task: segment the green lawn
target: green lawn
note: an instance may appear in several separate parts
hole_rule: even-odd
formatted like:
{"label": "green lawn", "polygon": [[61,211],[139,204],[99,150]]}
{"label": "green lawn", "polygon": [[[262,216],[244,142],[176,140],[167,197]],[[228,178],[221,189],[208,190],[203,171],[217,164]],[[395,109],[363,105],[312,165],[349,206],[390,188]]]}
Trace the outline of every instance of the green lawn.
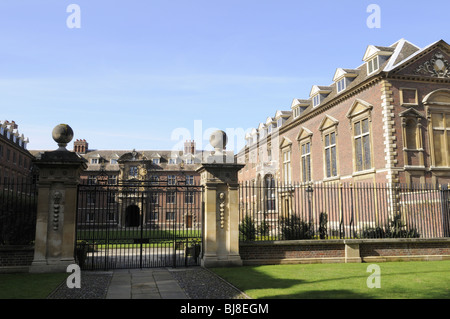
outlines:
{"label": "green lawn", "polygon": [[450,261],[430,261],[426,262],[389,262],[375,264],[380,267],[380,288],[368,288],[367,281],[372,272],[367,272],[368,263],[332,264],[267,265],[263,266],[247,266],[235,268],[215,268],[211,270],[237,287],[254,299],[266,298],[299,299],[306,299],[310,298],[319,299],[323,298],[344,299],[351,298],[400,299],[450,299]]}
{"label": "green lawn", "polygon": [[66,273],[45,274],[16,273],[18,274],[0,274],[0,299],[44,299],[70,275]]}

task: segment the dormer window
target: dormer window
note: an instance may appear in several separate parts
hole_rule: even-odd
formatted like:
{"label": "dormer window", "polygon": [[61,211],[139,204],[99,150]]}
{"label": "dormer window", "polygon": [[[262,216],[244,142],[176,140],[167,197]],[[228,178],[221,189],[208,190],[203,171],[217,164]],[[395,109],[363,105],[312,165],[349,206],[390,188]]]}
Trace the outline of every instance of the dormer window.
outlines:
{"label": "dormer window", "polygon": [[91,160],[91,164],[98,164],[99,162],[98,158],[92,158]]}
{"label": "dormer window", "polygon": [[369,45],[367,48],[363,58],[367,65],[367,74],[369,75],[377,71],[383,63],[387,61],[388,58],[392,55],[394,51],[394,47],[384,47]]}
{"label": "dormer window", "polygon": [[371,74],[378,70],[379,66],[378,56],[375,57],[371,59],[372,60],[367,61],[367,72],[369,76]]}
{"label": "dormer window", "polygon": [[341,91],[345,90],[346,86],[346,79],[344,78],[340,80],[337,83],[337,92],[341,92]]}
{"label": "dormer window", "polygon": [[333,80],[336,84],[337,93],[339,93],[345,90],[350,83],[358,76],[359,70],[338,68],[335,73]]}
{"label": "dormer window", "polygon": [[160,163],[160,159],[159,158],[155,158],[153,159],[152,160],[152,164],[157,165]]}
{"label": "dormer window", "polygon": [[281,127],[283,123],[282,117],[281,119],[280,117],[277,121],[277,127]]}
{"label": "dormer window", "polygon": [[293,117],[295,118],[299,117],[302,113],[310,104],[309,100],[294,99],[291,105],[291,108],[293,113]]}
{"label": "dormer window", "polygon": [[315,107],[319,105],[320,103],[320,96],[319,94],[313,97],[313,107]]}
{"label": "dormer window", "polygon": [[310,98],[312,98],[313,103],[313,107],[317,107],[331,92],[332,91],[331,87],[327,86],[320,86],[314,85],[311,90],[310,94]]}
{"label": "dormer window", "polygon": [[176,164],[176,159],[174,158],[169,158],[169,164]]}
{"label": "dormer window", "polygon": [[275,115],[274,119],[276,119],[276,128],[281,128],[282,126],[285,122],[292,114],[292,112],[290,111],[284,111],[278,110]]}

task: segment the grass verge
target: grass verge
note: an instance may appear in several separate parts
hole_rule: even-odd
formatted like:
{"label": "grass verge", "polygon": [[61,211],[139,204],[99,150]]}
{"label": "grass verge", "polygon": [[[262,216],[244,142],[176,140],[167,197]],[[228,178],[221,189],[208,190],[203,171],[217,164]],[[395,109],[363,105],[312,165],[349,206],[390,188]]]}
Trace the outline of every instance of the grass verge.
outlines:
{"label": "grass verge", "polygon": [[67,273],[38,274],[22,273],[18,273],[14,274],[0,274],[0,299],[44,299],[68,277]]}
{"label": "grass verge", "polygon": [[394,262],[378,263],[380,271],[380,288],[369,288],[367,282],[376,283],[369,276],[373,275],[372,271],[368,272],[368,263],[344,264],[314,264],[280,265],[248,266],[237,268],[213,268],[212,271],[231,283],[254,299],[355,299],[450,299],[450,261],[429,261],[425,262]]}

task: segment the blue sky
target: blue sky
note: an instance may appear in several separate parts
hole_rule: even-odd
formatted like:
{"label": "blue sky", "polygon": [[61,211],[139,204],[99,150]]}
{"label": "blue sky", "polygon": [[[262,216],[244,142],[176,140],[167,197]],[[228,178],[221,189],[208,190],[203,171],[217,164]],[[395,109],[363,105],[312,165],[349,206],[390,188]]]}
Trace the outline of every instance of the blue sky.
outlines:
{"label": "blue sky", "polygon": [[[92,149],[172,149],[179,146],[183,139],[195,137],[198,147],[207,148],[209,132],[212,128],[249,130],[279,110],[289,110],[293,98],[307,99],[312,85],[329,85],[337,67],[354,68],[361,64],[365,49],[369,44],[387,46],[404,37],[421,48],[440,39],[450,42],[450,23],[446,14],[450,8],[449,0],[409,1],[343,0],[339,1],[235,0],[184,1],[120,0],[114,1],[92,0],[0,0],[0,119],[18,122],[19,132],[30,138],[29,149],[57,149],[50,132],[59,123],[68,123],[75,132],[74,139],[86,139]],[[71,13],[65,11],[72,2],[80,7],[81,28],[68,28],[66,22]],[[370,4],[377,4],[381,10],[381,28],[369,28],[366,22],[371,13],[366,10]],[[231,144],[239,148],[241,140]]]}

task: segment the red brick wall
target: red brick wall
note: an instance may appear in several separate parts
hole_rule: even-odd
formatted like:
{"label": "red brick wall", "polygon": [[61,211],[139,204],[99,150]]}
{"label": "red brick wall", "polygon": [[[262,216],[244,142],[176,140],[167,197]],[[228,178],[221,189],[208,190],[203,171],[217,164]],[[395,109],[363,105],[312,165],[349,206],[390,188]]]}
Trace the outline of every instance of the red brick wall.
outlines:
{"label": "red brick wall", "polygon": [[295,241],[240,243],[240,255],[245,264],[278,264],[287,262],[296,263],[345,262],[345,251],[346,243],[352,245],[352,248],[359,245],[359,252],[362,262],[366,261],[405,260],[417,260],[440,259],[450,259],[450,240],[446,239],[439,240],[415,239],[392,239],[388,240],[351,240]]}
{"label": "red brick wall", "polygon": [[28,266],[32,263],[34,255],[34,247],[30,246],[5,246],[0,248],[0,267]]}
{"label": "red brick wall", "polygon": [[450,255],[450,245],[447,243],[417,243],[411,242],[413,243],[391,243],[387,244],[379,243],[367,243],[360,246],[360,253],[361,257],[382,256],[407,256],[430,255]]}
{"label": "red brick wall", "polygon": [[264,244],[257,244],[253,245],[245,244],[240,246],[240,255],[243,260],[256,259],[274,259],[297,258],[324,258],[345,257],[344,245],[330,244],[317,245],[313,244],[288,244],[284,245]]}

